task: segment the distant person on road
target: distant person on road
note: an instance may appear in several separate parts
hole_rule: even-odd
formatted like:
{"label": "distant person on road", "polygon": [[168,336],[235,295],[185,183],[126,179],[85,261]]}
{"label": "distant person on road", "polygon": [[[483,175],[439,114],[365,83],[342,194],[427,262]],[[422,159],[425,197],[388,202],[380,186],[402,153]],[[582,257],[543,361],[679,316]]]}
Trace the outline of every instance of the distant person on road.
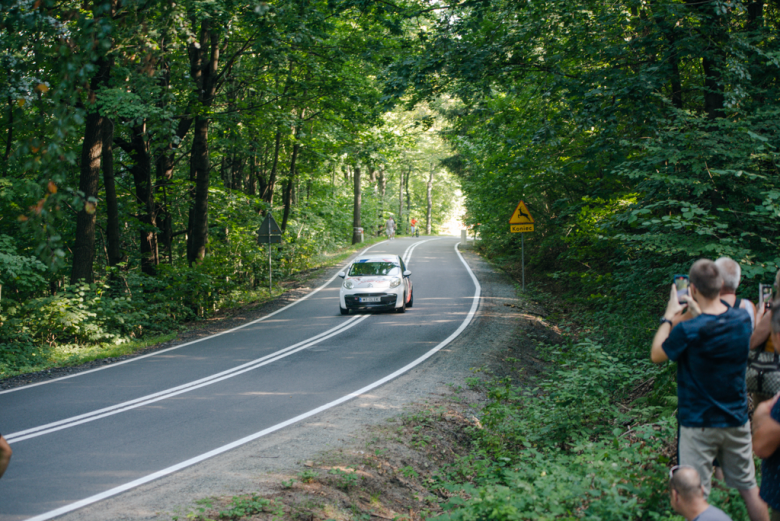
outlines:
{"label": "distant person on road", "polygon": [[716,507],[709,505],[706,499],[699,474],[692,466],[676,466],[670,470],[670,500],[673,510],[682,516],[688,521],[733,521],[726,513]]}
{"label": "distant person on road", "polygon": [[386,222],[385,225],[387,235],[390,240],[393,240],[395,236],[395,222],[392,215],[391,215]]}
{"label": "distant person on road", "polygon": [[10,446],[2,435],[0,433],[0,477],[1,479],[6,470],[9,464],[12,454],[12,450]]}
{"label": "distant person on road", "polygon": [[[761,468],[762,474],[762,482],[760,490],[760,497],[772,508],[771,521],[780,521],[780,403],[778,394],[768,400],[764,401],[757,406],[753,415],[753,447],[756,455],[763,460]],[[771,317],[772,338],[776,346],[780,344],[780,313],[774,313],[775,306],[780,306],[780,299],[776,299],[772,304],[772,312],[767,315]]]}
{"label": "distant person on road", "polygon": [[678,460],[680,465],[692,467],[698,471],[702,483],[705,499],[709,495],[713,470],[713,460],[717,458],[723,471],[726,484],[740,492],[752,521],[765,521],[769,519],[766,503],[760,498],[755,476],[745,377],[752,327],[747,310],[730,307],[719,299],[724,281],[716,264],[707,259],[700,259],[694,263],[689,272],[690,294],[684,297],[694,318],[672,326],[672,322],[684,308],[679,302],[675,287],[672,283],[668,304],[652,343],[651,358],[655,364],[671,360],[677,362],[678,416],[680,432],[678,440]]}
{"label": "distant person on road", "polygon": [[411,235],[413,236],[415,235],[417,219],[416,218],[412,218],[414,219],[411,219],[411,227],[410,232],[411,230]]}

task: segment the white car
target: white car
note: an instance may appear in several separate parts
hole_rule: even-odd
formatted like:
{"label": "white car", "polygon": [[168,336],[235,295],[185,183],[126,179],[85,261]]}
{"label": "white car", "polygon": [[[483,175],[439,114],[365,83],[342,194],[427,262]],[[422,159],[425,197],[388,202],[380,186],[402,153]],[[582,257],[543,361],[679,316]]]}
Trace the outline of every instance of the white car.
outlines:
{"label": "white car", "polygon": [[359,256],[345,271],[337,275],[345,280],[340,289],[339,297],[341,315],[347,315],[352,310],[394,310],[399,313],[404,313],[407,307],[413,307],[413,288],[410,278],[411,272],[407,270],[403,260],[397,255],[378,255]]}

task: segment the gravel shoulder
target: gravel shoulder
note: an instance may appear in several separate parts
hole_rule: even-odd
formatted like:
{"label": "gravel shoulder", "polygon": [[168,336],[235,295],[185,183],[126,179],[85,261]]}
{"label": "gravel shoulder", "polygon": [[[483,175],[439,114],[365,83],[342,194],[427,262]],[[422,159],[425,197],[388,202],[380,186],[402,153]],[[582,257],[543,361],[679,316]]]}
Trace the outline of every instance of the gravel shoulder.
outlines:
{"label": "gravel shoulder", "polygon": [[[365,395],[211,459],[137,488],[58,518],[69,521],[166,519],[185,518],[199,500],[253,494],[271,496],[281,494],[280,481],[295,478],[305,467],[320,467],[340,454],[363,455],[378,432],[405,413],[438,404],[461,404],[457,411],[447,413],[464,425],[476,420],[467,412],[482,399],[478,393],[461,391],[467,378],[474,375],[473,368],[499,366],[508,346],[515,346],[513,357],[518,357],[518,329],[533,326],[541,312],[530,311],[518,298],[515,283],[470,250],[462,253],[482,285],[479,309],[471,324],[460,337],[430,359],[407,373]],[[192,334],[203,335],[229,328],[278,308],[301,296],[329,278],[323,275],[307,282],[304,286],[267,305],[240,313],[224,321],[216,322]],[[175,343],[193,339],[188,335]],[[374,517],[394,519],[380,514]]]}

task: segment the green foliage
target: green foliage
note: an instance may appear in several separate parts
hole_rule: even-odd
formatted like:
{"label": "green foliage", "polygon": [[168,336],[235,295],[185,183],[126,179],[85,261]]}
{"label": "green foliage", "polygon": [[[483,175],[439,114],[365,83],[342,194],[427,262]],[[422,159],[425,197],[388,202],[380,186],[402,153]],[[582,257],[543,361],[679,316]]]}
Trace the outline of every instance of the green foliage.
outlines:
{"label": "green foliage", "polygon": [[272,504],[272,501],[260,497],[255,495],[245,497],[237,496],[233,497],[231,503],[227,509],[219,512],[219,519],[239,519],[255,515],[264,511]]}
{"label": "green foliage", "polygon": [[359,477],[357,473],[354,469],[348,469],[347,471],[337,468],[333,468],[327,473],[335,477],[335,486],[347,491],[356,486],[359,480]]}

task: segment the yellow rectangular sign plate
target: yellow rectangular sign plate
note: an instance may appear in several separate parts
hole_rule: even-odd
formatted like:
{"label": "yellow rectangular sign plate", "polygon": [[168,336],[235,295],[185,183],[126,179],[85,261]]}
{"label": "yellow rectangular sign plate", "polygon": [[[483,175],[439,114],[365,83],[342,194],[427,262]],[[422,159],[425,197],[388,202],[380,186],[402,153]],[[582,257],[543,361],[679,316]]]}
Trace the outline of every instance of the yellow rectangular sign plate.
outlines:
{"label": "yellow rectangular sign plate", "polygon": [[510,225],[510,231],[513,233],[534,232],[534,224],[522,224],[520,225]]}

